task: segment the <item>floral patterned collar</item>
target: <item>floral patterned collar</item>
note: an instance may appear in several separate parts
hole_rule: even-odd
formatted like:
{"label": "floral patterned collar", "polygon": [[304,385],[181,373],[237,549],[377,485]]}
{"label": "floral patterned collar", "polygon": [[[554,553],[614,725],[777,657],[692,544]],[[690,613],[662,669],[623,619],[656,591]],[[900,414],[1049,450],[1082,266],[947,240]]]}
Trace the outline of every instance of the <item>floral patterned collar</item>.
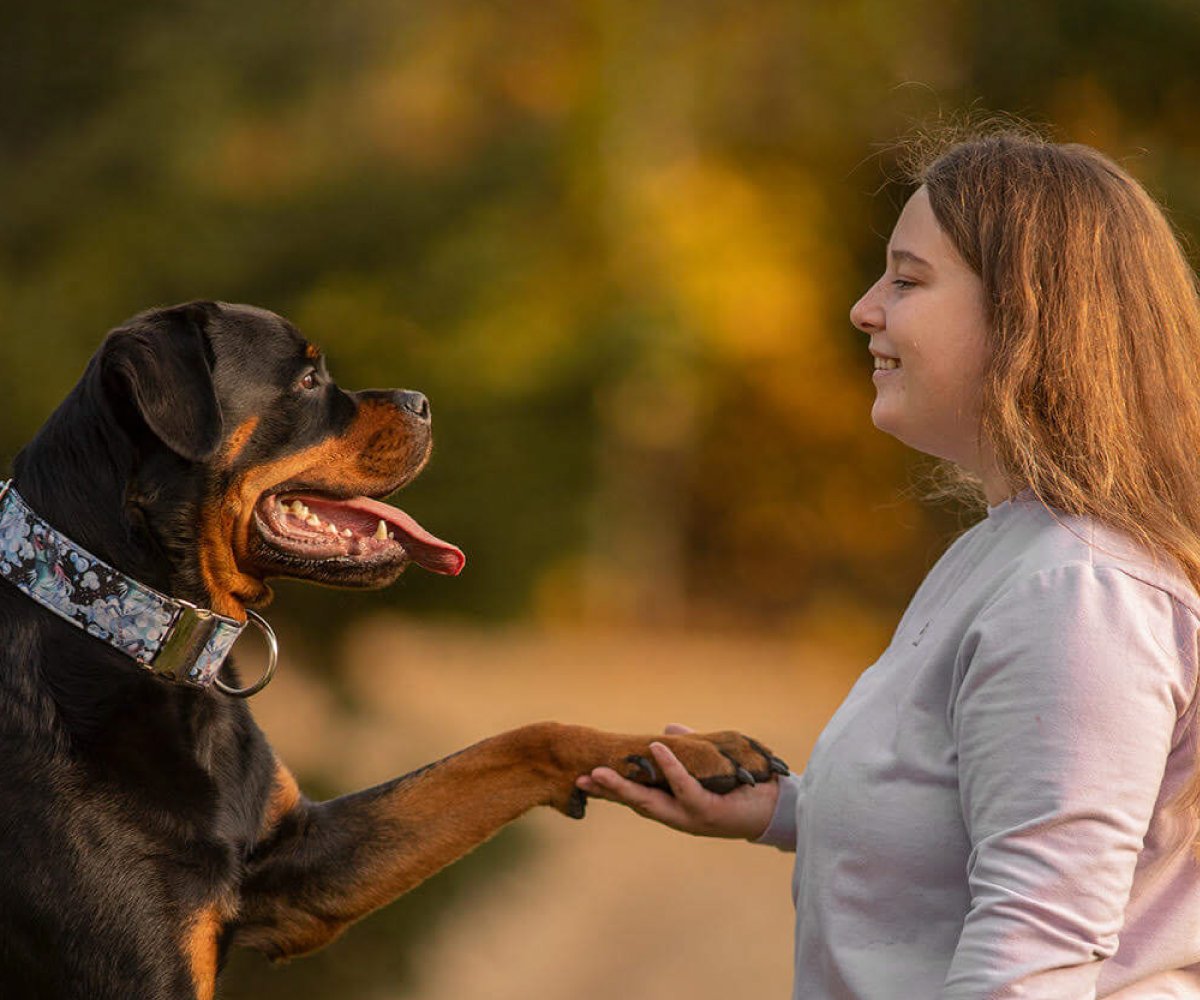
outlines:
{"label": "floral patterned collar", "polygon": [[246,689],[231,688],[219,679],[219,671],[246,624],[163,594],[123,574],[69,540],[30,509],[9,481],[0,483],[0,575],[39,604],[93,636],[124,652],[142,667],[168,679],[200,687],[214,686],[226,694],[245,697],[263,688],[272,676],[277,656],[277,643],[268,624],[251,610],[249,619],[262,629],[269,648],[268,668],[260,680]]}

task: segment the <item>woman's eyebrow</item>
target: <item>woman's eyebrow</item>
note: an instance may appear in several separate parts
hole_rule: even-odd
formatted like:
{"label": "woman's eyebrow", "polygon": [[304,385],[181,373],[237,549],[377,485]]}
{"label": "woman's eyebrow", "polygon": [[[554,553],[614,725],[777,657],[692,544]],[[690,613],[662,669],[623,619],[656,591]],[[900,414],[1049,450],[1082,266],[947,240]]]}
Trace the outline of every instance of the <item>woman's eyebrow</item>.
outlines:
{"label": "woman's eyebrow", "polygon": [[932,265],[925,259],[910,251],[903,249],[891,249],[889,254],[894,264],[905,263],[932,269]]}

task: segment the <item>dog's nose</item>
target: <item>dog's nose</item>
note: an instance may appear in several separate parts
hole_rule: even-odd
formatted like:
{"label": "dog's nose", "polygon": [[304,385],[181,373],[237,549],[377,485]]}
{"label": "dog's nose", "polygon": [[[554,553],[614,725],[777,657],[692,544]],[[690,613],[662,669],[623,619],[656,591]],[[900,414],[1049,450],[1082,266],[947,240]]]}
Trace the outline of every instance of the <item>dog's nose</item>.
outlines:
{"label": "dog's nose", "polygon": [[426,396],[420,392],[407,390],[399,390],[396,394],[396,402],[398,407],[411,413],[424,422],[429,422],[431,418],[430,404]]}

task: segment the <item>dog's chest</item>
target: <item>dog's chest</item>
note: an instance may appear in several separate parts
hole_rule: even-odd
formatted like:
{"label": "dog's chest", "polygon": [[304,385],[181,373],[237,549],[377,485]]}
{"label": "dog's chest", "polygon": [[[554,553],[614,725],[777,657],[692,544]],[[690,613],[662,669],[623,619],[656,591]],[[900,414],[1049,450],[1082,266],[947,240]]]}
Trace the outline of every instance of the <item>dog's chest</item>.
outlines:
{"label": "dog's chest", "polygon": [[87,815],[92,826],[106,834],[81,848],[90,852],[106,845],[114,856],[124,855],[155,870],[147,873],[174,899],[205,899],[235,891],[242,862],[254,845],[273,775],[271,750],[241,705],[227,705],[213,697],[208,704],[187,703],[186,692],[172,693],[139,711],[136,723],[129,712],[118,713],[89,742],[73,764],[79,780],[71,783],[78,794],[68,807],[76,815]]}

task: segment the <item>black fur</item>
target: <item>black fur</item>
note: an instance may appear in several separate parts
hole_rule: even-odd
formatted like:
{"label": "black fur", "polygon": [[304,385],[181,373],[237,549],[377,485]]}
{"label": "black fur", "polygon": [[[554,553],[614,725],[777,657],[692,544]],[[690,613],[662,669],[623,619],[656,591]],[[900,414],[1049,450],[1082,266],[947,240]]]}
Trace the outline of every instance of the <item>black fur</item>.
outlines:
{"label": "black fur", "polygon": [[[193,997],[193,985],[179,939],[198,908],[233,892],[253,873],[252,851],[276,773],[273,754],[242,701],[157,678],[119,652],[41,608],[7,582],[0,581],[0,952],[0,997],[24,1000],[121,1000]],[[193,303],[140,315],[110,334],[74,389],[14,462],[14,483],[31,507],[78,544],[134,578],[167,593],[210,607],[212,598],[197,559],[204,509],[246,468],[345,432],[363,400],[333,386],[318,359],[319,390],[298,394],[294,385],[314,359],[295,329],[275,315],[246,307]],[[235,464],[226,468],[214,462],[226,434],[252,417],[259,421]],[[223,678],[236,684],[236,674],[227,666]]]}

